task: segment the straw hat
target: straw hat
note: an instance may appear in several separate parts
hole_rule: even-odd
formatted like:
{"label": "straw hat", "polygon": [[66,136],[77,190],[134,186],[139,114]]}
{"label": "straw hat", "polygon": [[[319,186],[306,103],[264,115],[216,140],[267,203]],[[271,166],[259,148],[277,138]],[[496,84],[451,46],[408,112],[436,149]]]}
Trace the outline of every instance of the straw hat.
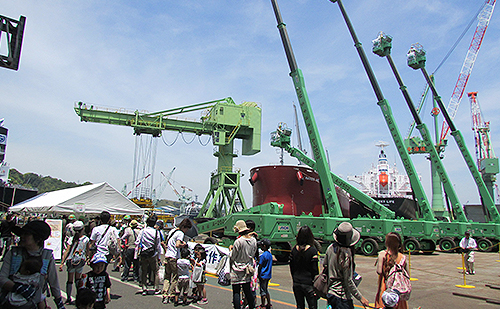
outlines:
{"label": "straw hat", "polygon": [[233,228],[235,232],[240,233],[244,232],[245,231],[249,230],[247,226],[246,225],[245,221],[241,220],[238,220],[235,224],[234,228]]}
{"label": "straw hat", "polygon": [[356,244],[360,239],[360,233],[355,229],[353,229],[352,225],[348,222],[343,222],[334,230],[333,234],[333,238],[341,245],[346,246],[352,246]]}

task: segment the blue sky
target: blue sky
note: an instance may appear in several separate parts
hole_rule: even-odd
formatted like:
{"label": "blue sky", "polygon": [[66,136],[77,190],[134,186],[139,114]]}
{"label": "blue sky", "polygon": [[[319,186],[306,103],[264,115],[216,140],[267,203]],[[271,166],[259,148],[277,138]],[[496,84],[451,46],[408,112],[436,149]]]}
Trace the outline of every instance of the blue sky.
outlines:
{"label": "blue sky", "polygon": [[[297,102],[270,1],[171,1],[0,1],[0,14],[16,19],[23,14],[27,19],[19,72],[1,69],[0,115],[9,131],[6,161],[23,173],[31,172],[77,182],[108,182],[118,189],[132,180],[134,140],[131,128],[80,122],[73,109],[74,102],[81,101],[99,106],[156,111],[232,96],[235,102],[254,101],[262,105],[262,152],[252,157],[237,157],[234,164],[244,172],[243,190],[247,204],[251,204],[251,188],[247,180],[251,167],[279,163],[278,151],[269,145],[269,135],[281,121],[294,128],[292,102]],[[385,122],[337,5],[327,1],[308,0],[290,1],[280,0],[279,5],[287,27],[298,64],[304,74],[308,92],[324,146],[329,150],[332,171],[342,176],[362,174],[376,161],[378,150],[374,145],[381,140],[390,142],[387,152],[390,161],[403,170]],[[427,70],[432,73],[484,1],[387,1],[347,1],[343,2],[385,95],[391,105],[401,132],[406,135],[411,117],[386,60],[371,53],[371,42],[381,30],[393,36],[392,56],[413,98],[416,103],[425,84],[422,74],[406,67],[406,53],[412,43],[420,42],[427,51]],[[158,145],[155,187],[160,179],[160,171],[167,173],[175,166],[174,178],[177,184],[191,187],[202,201],[209,187],[209,174],[217,168],[212,145],[202,146],[197,140],[187,145],[180,137],[175,145],[168,147],[160,141]],[[498,70],[500,59],[500,26],[498,12],[494,13],[465,92],[477,91],[484,117],[491,122],[493,147],[499,138],[500,111],[497,106],[500,89]],[[477,190],[454,141],[450,140],[444,163],[463,203],[479,202]],[[437,88],[447,106],[476,26],[475,22],[464,39],[436,75]],[[454,121],[465,136],[470,150],[474,154],[469,101],[464,98]],[[430,201],[429,166],[424,156],[412,156]],[[431,126],[429,102],[422,115],[424,122]],[[161,197],[175,199],[174,193],[168,188]],[[175,133],[165,132],[166,141],[174,141]],[[296,160],[285,155],[285,164],[295,164]],[[199,112],[186,117],[199,118]]]}

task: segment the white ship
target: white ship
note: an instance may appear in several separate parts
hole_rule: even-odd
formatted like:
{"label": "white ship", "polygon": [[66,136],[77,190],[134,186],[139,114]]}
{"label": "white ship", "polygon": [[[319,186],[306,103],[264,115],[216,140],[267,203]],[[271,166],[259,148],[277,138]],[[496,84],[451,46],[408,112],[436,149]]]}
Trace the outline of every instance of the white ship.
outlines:
{"label": "white ship", "polygon": [[[412,195],[412,191],[408,175],[400,174],[395,163],[391,166],[388,161],[384,148],[389,145],[387,142],[380,142],[375,145],[381,148],[378,158],[377,165],[373,165],[369,171],[357,176],[348,176],[347,179],[361,185],[360,190],[376,200],[383,205],[396,212],[396,217],[404,217],[410,219],[417,218],[415,213],[416,205]],[[351,205],[351,216],[370,212],[365,210],[355,209],[355,205]]]}

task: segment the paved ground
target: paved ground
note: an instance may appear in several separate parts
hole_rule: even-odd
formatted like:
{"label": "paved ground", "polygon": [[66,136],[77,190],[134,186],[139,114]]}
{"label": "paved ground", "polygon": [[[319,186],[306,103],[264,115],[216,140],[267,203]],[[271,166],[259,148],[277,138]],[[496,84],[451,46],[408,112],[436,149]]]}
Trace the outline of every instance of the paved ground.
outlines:
{"label": "paved ground", "polygon": [[[431,255],[411,255],[411,276],[419,281],[413,281],[413,289],[408,308],[500,308],[500,306],[478,299],[454,296],[453,292],[470,294],[500,300],[500,291],[485,286],[485,284],[500,286],[500,257],[498,253],[476,253],[476,275],[466,277],[466,284],[476,286],[472,289],[465,289],[454,286],[463,284],[463,276],[457,267],[461,267],[461,258],[459,254],[443,253],[435,253]],[[106,307],[112,309],[137,308],[174,308],[172,304],[165,305],[161,304],[161,298],[152,295],[144,296],[137,294],[138,288],[135,282],[123,283],[119,280],[119,272],[110,272],[112,279],[112,287],[113,301]],[[272,283],[280,284],[269,288],[273,301],[273,309],[288,309],[296,307],[291,287],[291,278],[289,272],[288,265],[274,265]],[[373,303],[377,287],[377,276],[375,272],[375,257],[356,256],[357,270],[363,277],[360,288],[364,296]],[[209,278],[206,286],[209,302],[205,305],[189,304],[188,308],[231,308],[231,288],[219,286],[214,278]],[[61,272],[60,277],[61,286],[65,286],[65,272]],[[319,301],[319,308],[326,308],[326,303],[323,299]],[[362,308],[358,302],[356,307]],[[75,306],[68,306],[69,309]]]}

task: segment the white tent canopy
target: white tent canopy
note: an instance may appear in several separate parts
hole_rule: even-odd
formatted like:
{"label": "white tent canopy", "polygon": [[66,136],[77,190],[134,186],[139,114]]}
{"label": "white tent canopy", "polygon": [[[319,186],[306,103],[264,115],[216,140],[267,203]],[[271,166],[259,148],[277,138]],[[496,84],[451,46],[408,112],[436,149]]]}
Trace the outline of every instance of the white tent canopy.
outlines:
{"label": "white tent canopy", "polygon": [[44,193],[10,207],[8,211],[17,212],[48,213],[67,213],[98,214],[105,210],[113,214],[144,215],[144,210],[132,202],[127,198],[106,182],[89,185]]}

